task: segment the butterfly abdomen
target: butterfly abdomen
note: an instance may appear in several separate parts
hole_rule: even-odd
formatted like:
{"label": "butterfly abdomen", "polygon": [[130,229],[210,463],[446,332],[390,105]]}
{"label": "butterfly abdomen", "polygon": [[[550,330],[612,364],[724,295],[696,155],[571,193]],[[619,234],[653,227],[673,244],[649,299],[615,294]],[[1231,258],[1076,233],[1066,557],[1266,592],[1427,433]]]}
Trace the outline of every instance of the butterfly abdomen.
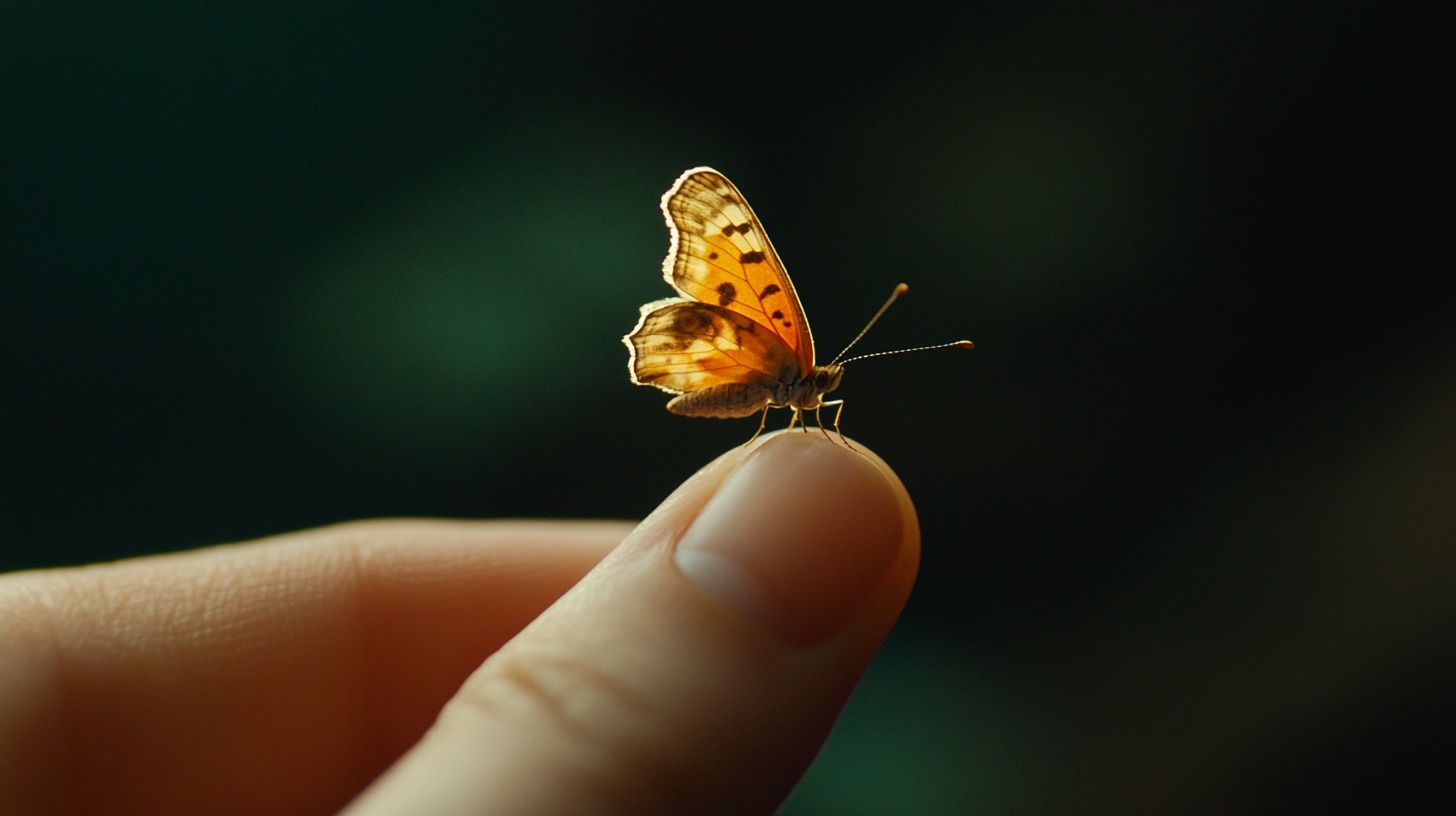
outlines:
{"label": "butterfly abdomen", "polygon": [[774,396],[772,390],[758,383],[731,383],[713,386],[682,394],[669,401],[667,407],[670,412],[681,415],[716,418],[738,418],[752,415],[764,409]]}

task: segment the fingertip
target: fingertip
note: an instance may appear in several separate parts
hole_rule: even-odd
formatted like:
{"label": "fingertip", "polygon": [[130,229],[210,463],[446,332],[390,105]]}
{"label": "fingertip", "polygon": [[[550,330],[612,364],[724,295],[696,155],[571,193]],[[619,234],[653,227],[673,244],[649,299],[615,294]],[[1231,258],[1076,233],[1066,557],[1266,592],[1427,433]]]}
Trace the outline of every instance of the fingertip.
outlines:
{"label": "fingertip", "polygon": [[913,561],[918,542],[918,529],[908,495],[889,466],[871,452],[810,433],[786,433],[759,443],[717,490],[679,541],[675,554],[676,566],[711,597],[798,646],[812,645],[844,629],[908,547]]}

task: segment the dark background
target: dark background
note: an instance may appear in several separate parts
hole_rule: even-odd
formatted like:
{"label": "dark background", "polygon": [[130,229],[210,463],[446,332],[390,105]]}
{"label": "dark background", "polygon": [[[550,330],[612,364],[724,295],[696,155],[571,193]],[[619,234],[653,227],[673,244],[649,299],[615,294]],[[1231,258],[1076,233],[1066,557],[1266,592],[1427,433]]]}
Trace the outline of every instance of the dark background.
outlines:
{"label": "dark background", "polygon": [[657,272],[668,241],[656,201],[682,169],[708,163],[732,177],[754,205],[793,272],[823,351],[838,350],[899,280],[913,289],[863,344],[866,351],[971,337],[979,347],[855,363],[844,380],[845,429],[895,465],[917,502],[926,539],[922,575],[907,612],[788,814],[1442,810],[1451,808],[1456,631],[1456,305],[1452,282],[1451,139],[1425,116],[1450,104],[1431,87],[1450,42],[1437,24],[1374,4],[944,4],[939,10],[823,4],[255,2],[24,5],[0,27],[4,402],[0,568],[64,565],[241,539],[344,519],[384,515],[638,517],[710,457],[748,438],[754,424],[671,417],[660,391],[629,386],[622,343],[643,302],[670,294]]}

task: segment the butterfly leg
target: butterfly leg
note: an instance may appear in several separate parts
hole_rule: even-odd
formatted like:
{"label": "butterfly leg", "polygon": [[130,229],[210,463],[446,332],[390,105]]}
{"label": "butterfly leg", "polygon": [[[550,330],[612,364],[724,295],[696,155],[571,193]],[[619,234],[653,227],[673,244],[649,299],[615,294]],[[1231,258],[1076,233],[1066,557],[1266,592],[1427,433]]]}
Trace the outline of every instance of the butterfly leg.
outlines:
{"label": "butterfly leg", "polygon": [[760,424],[754,434],[744,443],[744,447],[746,447],[752,443],[763,431],[765,427],[767,414],[770,407],[769,405],[765,405],[761,414],[761,419]]}
{"label": "butterfly leg", "polygon": [[852,444],[850,444],[844,436],[840,428],[840,418],[842,414],[844,401],[842,400],[837,400],[824,403],[824,405],[833,405],[837,406],[833,422],[834,429],[843,444],[850,449],[854,449]]}
{"label": "butterfly leg", "polygon": [[820,406],[816,406],[815,412],[816,424],[821,432],[825,437],[827,439],[831,439],[824,427],[821,414],[823,405],[821,404]]}
{"label": "butterfly leg", "polygon": [[[790,406],[792,413],[790,423],[786,430],[791,430],[797,424],[801,424],[802,417],[801,415],[801,411],[798,407]],[[806,431],[808,429],[804,426]]]}

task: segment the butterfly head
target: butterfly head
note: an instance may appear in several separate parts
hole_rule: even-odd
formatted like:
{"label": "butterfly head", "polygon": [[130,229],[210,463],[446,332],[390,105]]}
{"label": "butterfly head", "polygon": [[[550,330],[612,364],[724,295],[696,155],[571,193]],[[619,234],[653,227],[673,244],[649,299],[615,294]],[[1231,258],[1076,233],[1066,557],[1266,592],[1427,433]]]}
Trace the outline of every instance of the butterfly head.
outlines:
{"label": "butterfly head", "polygon": [[839,363],[822,366],[818,366],[813,370],[812,379],[815,392],[821,395],[831,392],[838,388],[843,374],[843,367]]}
{"label": "butterfly head", "polygon": [[835,364],[816,366],[808,376],[786,386],[772,404],[804,410],[815,410],[826,404],[822,396],[838,388],[843,372],[843,366]]}

